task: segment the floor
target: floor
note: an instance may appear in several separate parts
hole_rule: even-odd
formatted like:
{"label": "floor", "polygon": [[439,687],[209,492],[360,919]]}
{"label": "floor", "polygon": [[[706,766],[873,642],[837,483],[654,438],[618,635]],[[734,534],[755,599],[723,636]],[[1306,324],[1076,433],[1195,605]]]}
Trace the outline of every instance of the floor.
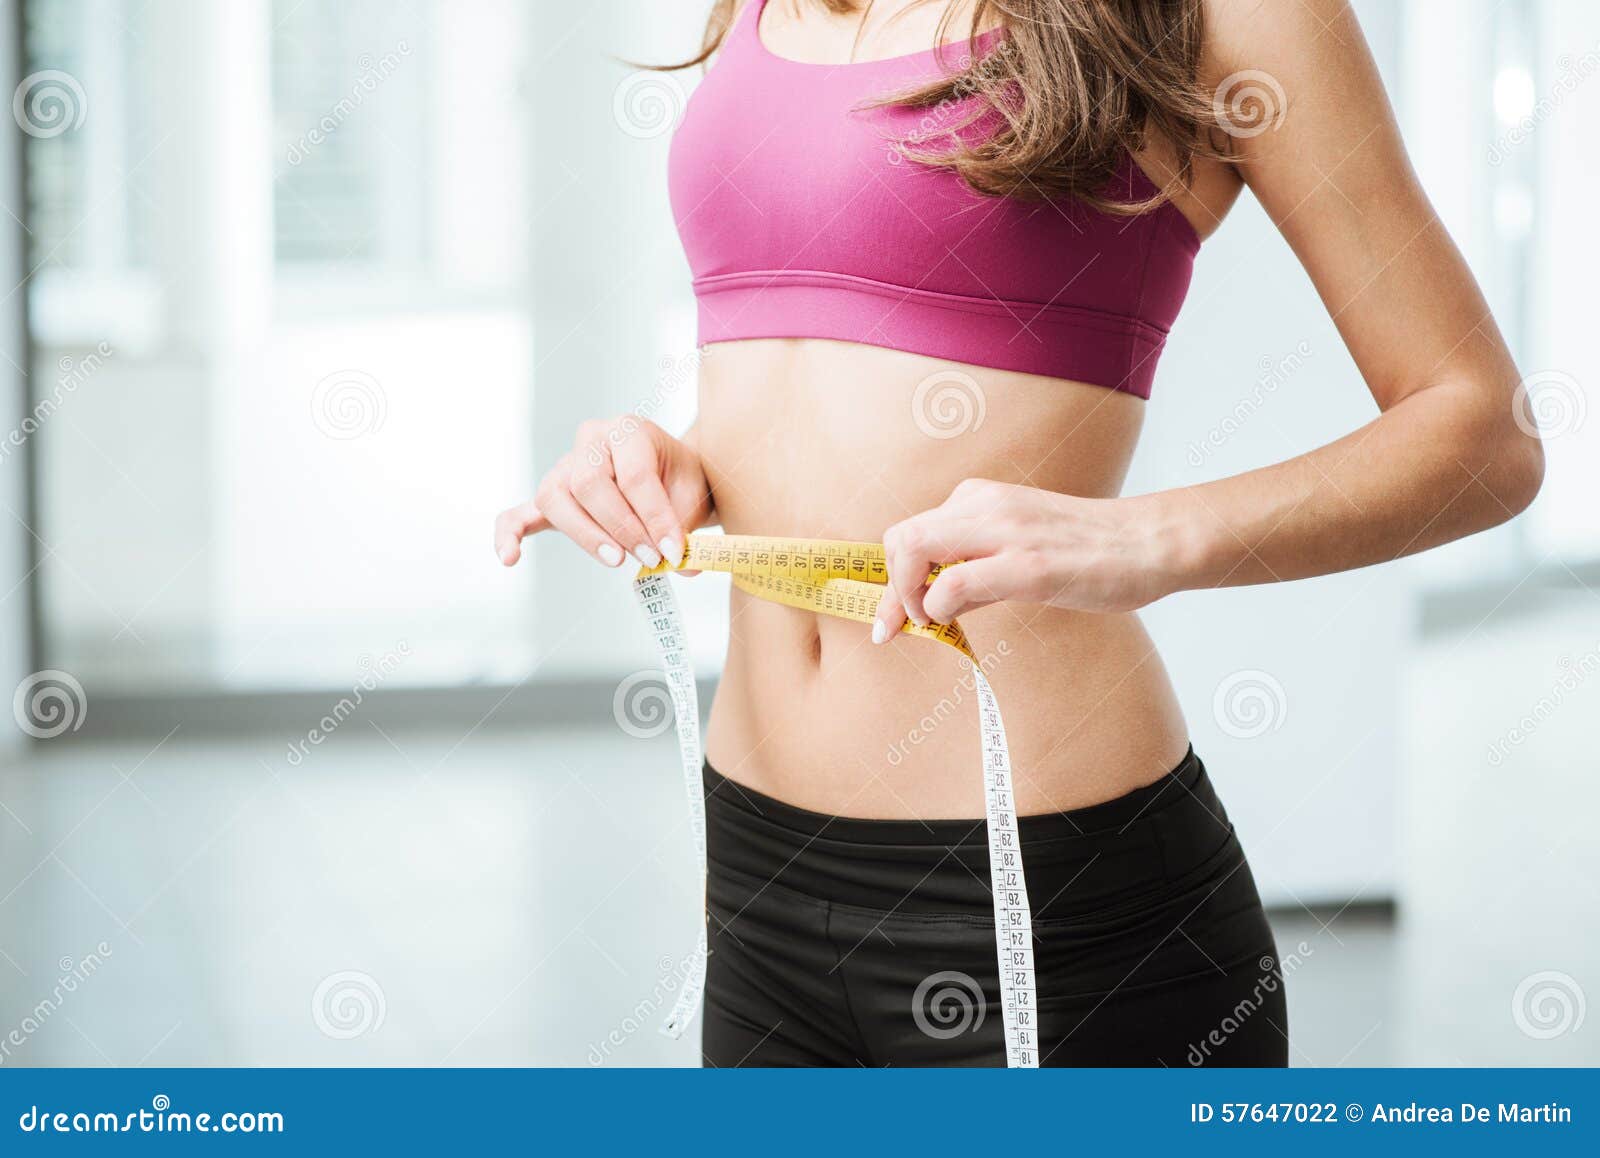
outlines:
{"label": "floor", "polygon": [[[583,732],[384,733],[355,719],[299,754],[281,738],[40,744],[28,760],[0,771],[0,1065],[110,1064],[691,1065],[698,1061],[693,1041],[672,1042],[654,1031],[675,989],[677,963],[691,942],[695,894],[687,831],[669,740]],[[1405,935],[1382,909],[1276,913],[1279,950],[1288,978],[1295,1065],[1397,1065],[1422,1055],[1402,1034],[1396,962]]]}

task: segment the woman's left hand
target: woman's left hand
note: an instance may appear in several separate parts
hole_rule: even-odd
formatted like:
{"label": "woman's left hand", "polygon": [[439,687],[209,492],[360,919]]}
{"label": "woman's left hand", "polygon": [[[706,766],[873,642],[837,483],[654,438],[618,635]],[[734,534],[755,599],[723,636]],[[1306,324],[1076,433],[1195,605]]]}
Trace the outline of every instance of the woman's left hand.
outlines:
{"label": "woman's left hand", "polygon": [[[872,638],[881,644],[896,635],[907,618],[918,623],[949,622],[968,610],[1002,601],[1018,601],[1098,613],[1125,612],[1139,608],[1179,589],[1173,570],[1173,536],[1151,497],[1088,499],[1012,484],[970,478],[958,485],[944,504],[892,526],[885,534],[888,585],[877,612]],[[935,565],[957,563],[941,571],[930,586],[926,581]]]}

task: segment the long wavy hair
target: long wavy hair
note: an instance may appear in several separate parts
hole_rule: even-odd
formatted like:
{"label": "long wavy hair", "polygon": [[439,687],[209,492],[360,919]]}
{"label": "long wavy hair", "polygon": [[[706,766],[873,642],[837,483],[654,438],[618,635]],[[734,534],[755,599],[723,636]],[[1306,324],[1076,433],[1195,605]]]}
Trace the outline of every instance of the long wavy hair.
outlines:
{"label": "long wavy hair", "polygon": [[[1190,181],[1196,156],[1226,156],[1211,98],[1199,88],[1198,71],[1203,32],[1201,0],[971,0],[946,6],[935,42],[944,45],[962,6],[969,14],[963,67],[925,85],[882,96],[875,104],[909,108],[954,110],[931,140],[919,135],[901,142],[901,150],[915,162],[956,172],[977,193],[1031,200],[1071,198],[1106,212],[1129,215],[1147,210]],[[1118,199],[1110,188],[1128,153],[1141,151],[1153,137],[1170,145],[1175,181],[1149,199]],[[760,0],[715,0],[697,56],[663,69],[689,68],[707,62],[722,44],[743,4]],[[870,10],[873,0],[802,0],[841,15]],[[975,41],[980,29],[997,26],[1006,30],[1000,45],[980,56]],[[983,132],[963,131],[980,124]]]}

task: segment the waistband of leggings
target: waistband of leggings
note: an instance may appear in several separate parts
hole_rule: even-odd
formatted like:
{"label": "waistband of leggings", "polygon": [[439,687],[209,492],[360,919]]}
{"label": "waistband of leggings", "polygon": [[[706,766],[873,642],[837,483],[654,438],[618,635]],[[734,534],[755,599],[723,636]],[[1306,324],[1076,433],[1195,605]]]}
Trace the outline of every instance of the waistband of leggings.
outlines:
{"label": "waistband of leggings", "polygon": [[[834,904],[911,913],[957,914],[983,919],[990,909],[987,834],[983,819],[906,820],[835,817],[796,807],[729,780],[706,767],[708,858],[716,890],[757,895],[774,886]],[[1076,917],[1159,890],[1230,855],[1225,849],[1238,847],[1231,826],[1201,762],[1191,749],[1177,766],[1152,783],[1110,801],[1065,812],[1022,816],[1018,824],[1026,876],[1037,918]]]}
{"label": "waistband of leggings", "polygon": [[[720,774],[706,761],[703,778],[709,807],[737,810],[802,838],[818,838],[862,846],[864,850],[877,846],[987,847],[987,838],[983,818],[932,819],[884,819],[834,816],[797,807],[749,788]],[[1018,817],[1019,836],[1026,842],[1079,838],[1125,828],[1148,814],[1193,796],[1207,779],[1203,765],[1191,745],[1180,762],[1157,780],[1111,800],[1071,810]]]}

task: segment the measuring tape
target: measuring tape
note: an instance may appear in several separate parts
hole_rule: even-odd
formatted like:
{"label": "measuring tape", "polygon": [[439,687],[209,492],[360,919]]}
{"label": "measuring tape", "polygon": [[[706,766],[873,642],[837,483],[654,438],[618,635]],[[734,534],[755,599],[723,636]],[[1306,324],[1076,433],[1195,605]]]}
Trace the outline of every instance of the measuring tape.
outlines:
{"label": "measuring tape", "polygon": [[[633,586],[654,635],[672,701],[694,845],[705,880],[706,825],[698,699],[683,622],[666,574],[676,569],[731,573],[735,586],[762,599],[821,614],[872,623],[887,579],[884,547],[874,543],[721,535],[690,535],[683,562],[641,569]],[[920,626],[908,621],[901,631],[931,638],[957,649],[970,664],[980,715],[988,845],[1007,1058],[1010,1067],[1038,1066],[1038,1030],[1030,907],[1023,870],[1008,745],[996,698],[960,627],[955,623]],[[705,984],[707,937],[704,918],[683,990],[661,1031],[674,1039],[682,1035],[698,1008]]]}

